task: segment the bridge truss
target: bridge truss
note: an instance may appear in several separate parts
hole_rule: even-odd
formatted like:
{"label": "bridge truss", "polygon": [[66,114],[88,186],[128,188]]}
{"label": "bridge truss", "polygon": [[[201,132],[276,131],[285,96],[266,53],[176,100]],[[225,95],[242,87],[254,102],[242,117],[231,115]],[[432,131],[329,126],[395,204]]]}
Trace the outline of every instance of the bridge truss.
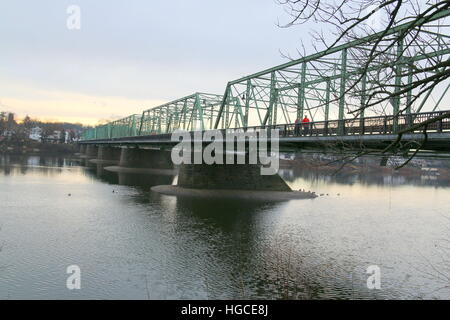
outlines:
{"label": "bridge truss", "polygon": [[[450,57],[450,26],[445,24],[445,20],[450,14],[450,10],[445,10],[418,27],[410,22],[390,29],[386,32],[375,34],[344,44],[229,82],[223,95],[196,93],[147,110],[140,115],[134,115],[85,131],[83,140],[102,139],[170,133],[177,129],[192,131],[197,130],[243,128],[254,126],[271,126],[293,123],[307,115],[315,127],[315,123],[326,123],[327,131],[339,136],[349,131],[348,125],[361,126],[357,119],[378,116],[391,116],[386,120],[395,132],[415,122],[414,115],[426,111],[431,113],[450,107],[444,98],[448,96],[450,84],[447,77],[437,85],[418,86],[414,84],[447,68]],[[437,70],[430,69],[430,63],[441,63],[443,67]],[[406,122],[399,123],[399,119],[411,119]],[[370,105],[374,98],[378,103]],[[413,115],[409,117],[398,117],[402,115]],[[369,56],[370,63],[365,64]]]}
{"label": "bridge truss", "polygon": [[[226,88],[218,119],[215,128],[224,128],[258,126],[292,123],[306,115],[313,121],[326,121],[330,119],[342,120],[349,118],[382,115],[397,115],[401,113],[419,113],[426,107],[431,111],[437,111],[449,87],[448,81],[439,86],[421,87],[414,87],[414,82],[431,75],[438,70],[421,73],[417,71],[428,67],[430,61],[448,61],[450,52],[450,27],[435,21],[449,15],[450,11],[446,11],[435,17],[426,24],[418,28],[409,23],[390,29],[382,38],[380,33],[369,36],[272,68],[229,82]],[[387,93],[401,92],[402,88],[412,88],[391,99],[387,98]],[[377,99],[381,103],[365,108],[360,107],[369,105],[368,98]],[[369,55],[375,46],[375,51],[370,55],[375,58],[367,64]],[[400,39],[395,43],[391,42],[394,37]],[[413,99],[423,90],[419,99]]]}
{"label": "bridge truss", "polygon": [[190,131],[212,129],[215,122],[218,116],[223,97],[220,95],[204,93],[196,93],[182,98],[142,112],[141,126],[139,131],[139,135],[144,135],[166,133],[172,132],[178,129],[186,130]]}

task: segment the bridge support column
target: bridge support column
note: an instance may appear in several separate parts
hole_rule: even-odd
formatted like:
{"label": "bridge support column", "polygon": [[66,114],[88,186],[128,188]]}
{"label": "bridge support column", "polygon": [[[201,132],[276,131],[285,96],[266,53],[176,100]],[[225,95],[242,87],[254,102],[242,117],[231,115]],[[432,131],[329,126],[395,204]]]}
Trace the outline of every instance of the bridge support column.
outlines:
{"label": "bridge support column", "polygon": [[86,152],[86,145],[84,144],[80,144],[79,147],[80,154],[85,154]]}
{"label": "bridge support column", "polygon": [[86,150],[86,156],[89,158],[96,158],[98,154],[98,147],[96,145],[90,144],[91,145],[87,145]]}
{"label": "bridge support column", "polygon": [[208,199],[248,200],[255,201],[283,201],[295,199],[312,199],[316,197],[316,194],[312,192],[294,191],[289,187],[279,175],[261,175],[260,166],[255,164],[227,165],[214,165],[201,164],[197,165],[181,165],[180,168],[177,185],[161,185],[152,187],[151,190],[155,192],[167,195]]}
{"label": "bridge support column", "polygon": [[136,168],[148,168],[169,169],[173,169],[173,164],[171,160],[171,153],[168,151],[154,150],[134,148],[123,148],[121,152],[119,167]]}
{"label": "bridge support column", "polygon": [[112,147],[104,146],[100,146],[98,150],[98,159],[101,160],[107,160],[118,161],[120,160],[121,152],[121,148]]}
{"label": "bridge support column", "polygon": [[279,175],[261,175],[260,166],[255,164],[215,164],[211,165],[203,164],[195,164],[193,165],[181,165],[178,178],[178,186],[183,188],[198,189],[238,190],[283,191],[293,191]]}
{"label": "bridge support column", "polygon": [[171,155],[170,151],[157,150],[134,148],[121,148],[120,160],[117,166],[106,167],[105,170],[122,173],[138,174],[161,175],[172,176],[177,175],[171,160]]}
{"label": "bridge support column", "polygon": [[119,161],[121,154],[121,150],[120,148],[101,145],[101,146],[98,147],[97,155],[96,159],[89,160],[92,164],[93,163],[105,165],[114,165],[119,163]]}

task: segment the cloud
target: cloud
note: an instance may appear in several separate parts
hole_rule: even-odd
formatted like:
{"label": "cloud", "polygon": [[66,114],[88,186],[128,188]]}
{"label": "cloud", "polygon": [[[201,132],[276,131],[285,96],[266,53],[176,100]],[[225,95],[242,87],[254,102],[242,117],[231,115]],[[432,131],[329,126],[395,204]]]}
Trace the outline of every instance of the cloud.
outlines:
{"label": "cloud", "polygon": [[302,35],[298,29],[280,29],[275,26],[275,22],[283,10],[271,0],[221,1],[202,0],[190,1],[152,1],[136,0],[129,2],[114,0],[79,0],[74,3],[81,7],[81,31],[71,31],[66,28],[67,7],[74,2],[44,0],[37,2],[18,0],[0,3],[0,18],[2,22],[0,37],[4,44],[0,53],[0,97],[10,110],[18,113],[58,119],[76,119],[88,123],[113,116],[125,116],[161,102],[166,102],[198,91],[223,94],[227,82],[283,62],[278,49],[288,50],[298,47],[298,41]]}

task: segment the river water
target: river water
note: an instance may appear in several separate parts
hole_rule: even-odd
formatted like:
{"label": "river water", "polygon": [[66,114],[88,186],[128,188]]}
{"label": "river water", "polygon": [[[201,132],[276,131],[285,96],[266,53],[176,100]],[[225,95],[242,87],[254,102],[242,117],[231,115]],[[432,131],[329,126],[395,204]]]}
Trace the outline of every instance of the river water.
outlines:
{"label": "river water", "polygon": [[[427,298],[450,299],[450,260],[449,251],[450,221],[450,181],[435,176],[386,174],[363,175],[355,173],[330,174],[300,169],[282,169],[280,174],[292,188],[311,190],[324,195],[312,200],[295,200],[280,203],[204,200],[165,196],[149,192],[150,184],[172,184],[172,178],[110,173],[87,167],[78,161],[58,158],[0,156],[0,299],[7,299],[324,299],[420,299]],[[67,268],[71,265],[79,266],[81,273],[81,290],[70,290],[66,288]],[[367,285],[367,270],[371,265],[380,270],[380,289],[369,289]]]}

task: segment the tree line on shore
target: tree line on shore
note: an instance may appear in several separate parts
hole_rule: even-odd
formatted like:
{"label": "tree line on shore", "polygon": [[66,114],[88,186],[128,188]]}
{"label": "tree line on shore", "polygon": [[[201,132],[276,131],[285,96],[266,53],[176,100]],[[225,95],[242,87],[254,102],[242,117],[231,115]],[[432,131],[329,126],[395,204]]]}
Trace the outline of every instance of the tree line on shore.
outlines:
{"label": "tree line on shore", "polygon": [[43,120],[34,119],[27,115],[24,119],[16,120],[13,113],[2,111],[0,111],[0,144],[9,145],[25,145],[35,143],[71,143],[78,140],[86,127],[79,123],[59,122],[41,121]]}

